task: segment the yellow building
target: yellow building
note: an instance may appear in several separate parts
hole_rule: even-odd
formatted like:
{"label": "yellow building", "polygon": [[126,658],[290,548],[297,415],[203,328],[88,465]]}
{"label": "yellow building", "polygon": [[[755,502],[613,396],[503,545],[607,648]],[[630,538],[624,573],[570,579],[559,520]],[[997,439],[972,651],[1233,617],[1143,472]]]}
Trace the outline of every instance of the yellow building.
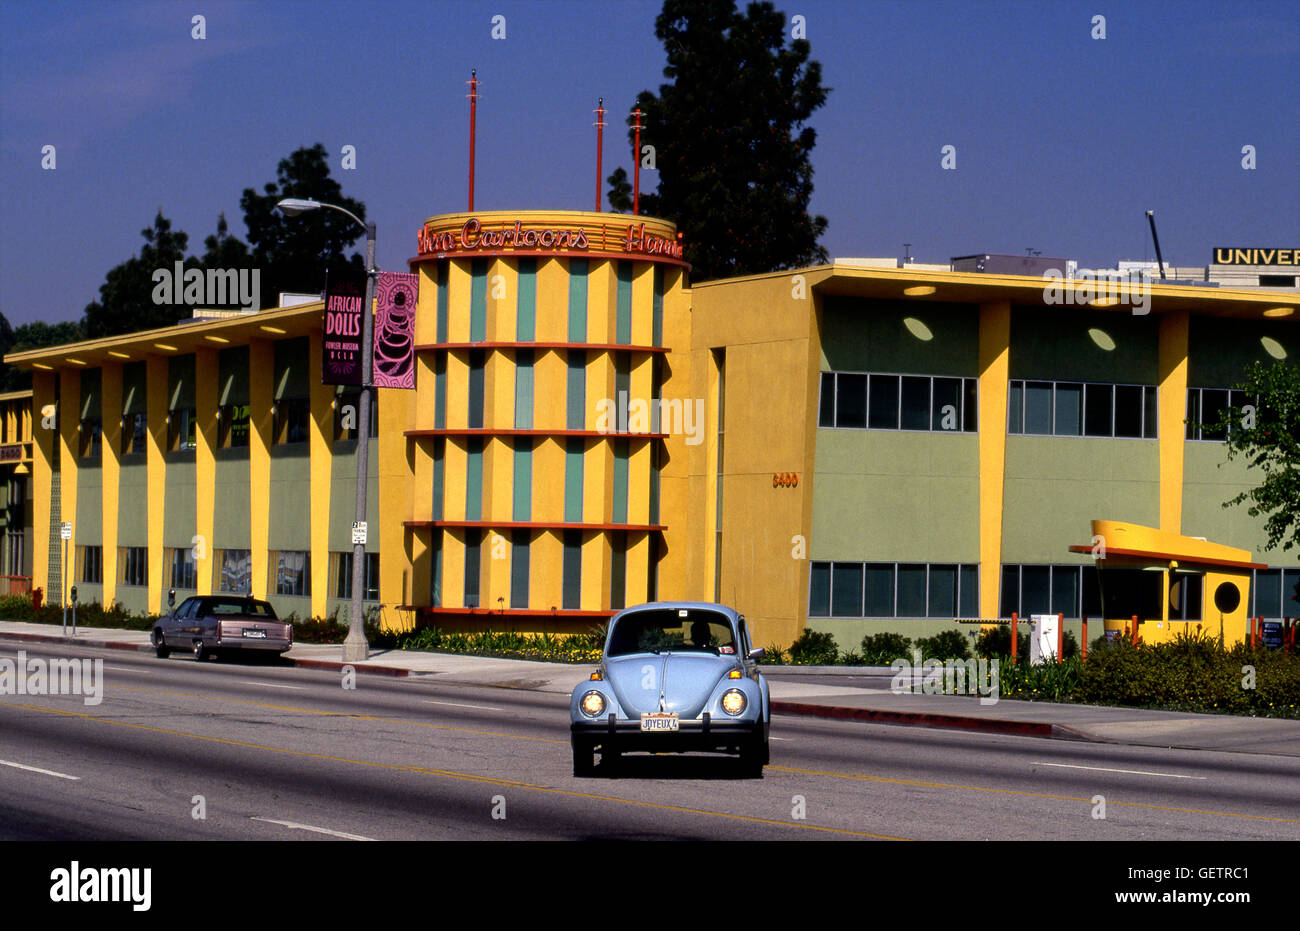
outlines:
{"label": "yellow building", "polygon": [[[1247,616],[1300,616],[1294,563],[1264,563],[1262,522],[1221,502],[1257,482],[1200,424],[1228,402],[1247,362],[1300,358],[1293,294],[1150,284],[1141,304],[1045,286],[1044,279],[854,261],[690,285],[676,229],[664,220],[608,213],[522,210],[433,216],[416,233],[415,390],[379,389],[370,450],[366,598],[386,626],[565,632],[589,628],[623,606],[656,599],[722,600],[746,614],[758,643],[788,645],[806,627],[832,632],[843,650],[874,631],[932,635],[959,620],[1061,612],[1077,632],[1083,615],[1117,628],[1125,617],[1088,538],[1130,535],[1129,547],[1111,541],[1116,569],[1150,570],[1138,585],[1142,636],[1161,640],[1185,622],[1211,623],[1209,608],[1223,582],[1238,588],[1239,605],[1214,618],[1235,639]],[[168,592],[248,591],[271,600],[281,614],[327,615],[350,597],[356,392],[322,384],[322,304],[317,302],[8,355],[33,372],[30,555],[32,584],[58,589],[58,522],[72,523],[73,577],[84,601],[119,601],[133,611],[162,611]]]}

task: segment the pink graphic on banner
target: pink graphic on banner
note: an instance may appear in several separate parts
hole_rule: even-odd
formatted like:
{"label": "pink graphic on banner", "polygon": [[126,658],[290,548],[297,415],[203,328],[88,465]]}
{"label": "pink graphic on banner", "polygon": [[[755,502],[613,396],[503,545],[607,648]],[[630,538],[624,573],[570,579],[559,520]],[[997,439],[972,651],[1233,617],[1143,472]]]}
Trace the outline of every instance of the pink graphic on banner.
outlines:
{"label": "pink graphic on banner", "polygon": [[381,271],[378,275],[373,357],[373,384],[378,387],[414,389],[414,327],[418,293],[418,274]]}

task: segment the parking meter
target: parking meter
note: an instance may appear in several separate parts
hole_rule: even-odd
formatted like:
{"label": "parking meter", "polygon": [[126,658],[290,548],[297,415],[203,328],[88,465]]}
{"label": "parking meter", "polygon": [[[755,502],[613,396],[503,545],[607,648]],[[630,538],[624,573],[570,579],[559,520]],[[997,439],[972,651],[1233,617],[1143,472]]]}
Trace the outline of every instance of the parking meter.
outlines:
{"label": "parking meter", "polygon": [[176,593],[175,588],[170,588],[168,594],[168,600],[169,612],[174,613]]}
{"label": "parking meter", "polygon": [[77,595],[77,589],[75,585],[72,585],[70,591],[70,595],[72,619],[72,625],[73,635],[75,638],[76,632],[76,608],[78,596]]}

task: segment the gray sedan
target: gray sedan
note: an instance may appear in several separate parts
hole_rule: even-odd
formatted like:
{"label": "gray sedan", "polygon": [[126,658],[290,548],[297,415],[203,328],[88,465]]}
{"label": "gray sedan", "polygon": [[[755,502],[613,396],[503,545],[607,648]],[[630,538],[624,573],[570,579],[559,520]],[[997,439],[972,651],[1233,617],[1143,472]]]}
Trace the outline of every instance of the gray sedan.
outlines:
{"label": "gray sedan", "polygon": [[284,653],[292,647],[293,635],[292,625],[278,619],[271,605],[264,601],[237,595],[214,595],[187,598],[172,614],[162,617],[152,631],[151,641],[159,658],[166,658],[173,649],[193,651],[196,660],[202,661],[213,655],[230,652]]}
{"label": "gray sedan", "polygon": [[575,775],[589,775],[594,769],[594,752],[600,750],[603,769],[612,767],[624,751],[711,751],[738,754],[746,773],[760,777],[768,758],[770,715],[768,684],[756,665],[764,650],[752,648],[743,616],[725,605],[693,602],[663,602],[629,608],[611,618],[600,667],[571,695],[571,741]]}

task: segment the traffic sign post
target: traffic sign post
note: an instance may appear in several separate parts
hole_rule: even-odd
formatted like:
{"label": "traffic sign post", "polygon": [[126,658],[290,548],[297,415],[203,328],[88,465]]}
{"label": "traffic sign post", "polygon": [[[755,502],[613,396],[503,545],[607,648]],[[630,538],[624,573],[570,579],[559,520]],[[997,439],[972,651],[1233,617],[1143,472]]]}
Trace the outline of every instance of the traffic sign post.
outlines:
{"label": "traffic sign post", "polygon": [[[65,594],[66,590],[68,554],[68,544],[72,537],[72,524],[66,521],[61,523],[60,534],[63,544],[63,560],[61,570],[61,590],[60,594],[62,605],[62,634],[66,636],[67,628],[67,598]],[[75,635],[75,613],[74,615],[74,637]]]}

